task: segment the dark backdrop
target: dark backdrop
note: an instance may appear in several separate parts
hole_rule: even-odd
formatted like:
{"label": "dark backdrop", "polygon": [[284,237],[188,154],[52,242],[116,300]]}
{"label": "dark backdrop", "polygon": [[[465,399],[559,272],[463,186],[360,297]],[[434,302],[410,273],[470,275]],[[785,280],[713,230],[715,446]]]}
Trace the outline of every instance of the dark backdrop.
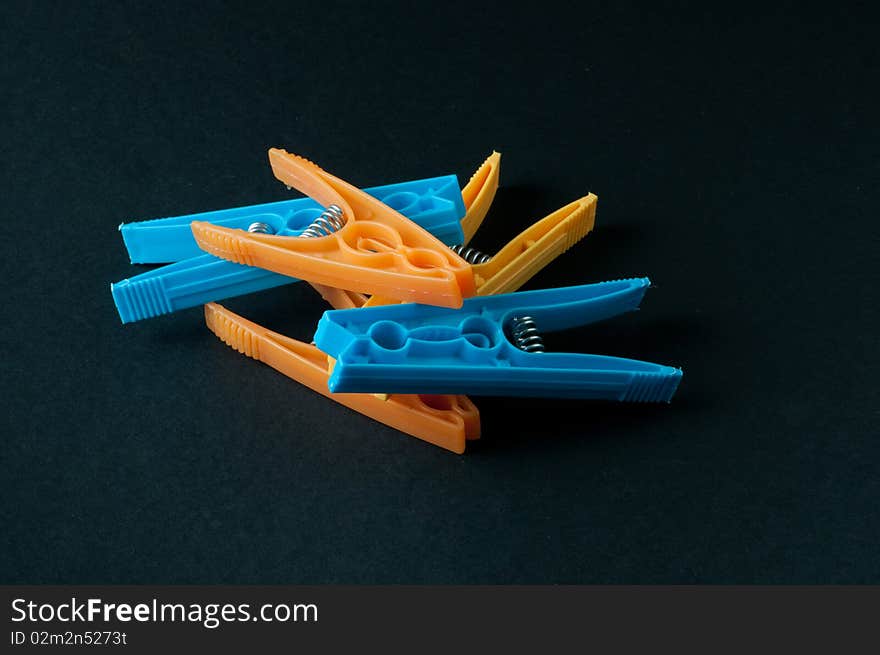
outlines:
{"label": "dark backdrop", "polygon": [[[877,351],[878,23],[867,12],[834,5],[816,13],[799,7],[751,12],[532,3],[528,10],[483,3],[173,3],[6,2],[0,11],[2,70],[3,344],[3,582],[134,583],[491,583],[880,582]],[[204,326],[200,308],[123,327],[113,306],[108,284],[146,269],[130,266],[116,228],[120,222],[284,199],[290,194],[272,177],[265,154],[269,146],[287,147],[360,186],[456,172],[462,182],[493,148],[503,152],[502,187],[475,244],[490,252],[535,219],[590,190],[600,196],[596,231],[525,287],[535,289],[649,274],[655,283],[640,311],[602,325],[548,336],[549,348],[637,357],[684,367],[684,383],[669,406],[477,397],[485,438],[460,457],[411,439],[342,408],[224,346]],[[304,284],[230,301],[244,315],[299,338],[308,338],[325,305]]]}

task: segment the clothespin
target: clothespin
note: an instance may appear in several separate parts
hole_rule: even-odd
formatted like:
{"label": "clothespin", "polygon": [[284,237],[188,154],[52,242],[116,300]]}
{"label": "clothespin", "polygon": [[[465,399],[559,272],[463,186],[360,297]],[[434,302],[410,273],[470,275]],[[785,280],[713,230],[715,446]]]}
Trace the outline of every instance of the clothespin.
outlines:
{"label": "clothespin", "polygon": [[456,395],[431,396],[427,395],[393,394],[384,401],[371,394],[331,394],[328,389],[327,356],[313,345],[294,340],[260,326],[214,303],[210,303],[204,306],[207,325],[225,343],[249,357],[265,363],[291,378],[331,399],[396,429],[456,453],[464,453],[466,440],[478,439],[480,435],[479,411],[466,396]]}
{"label": "clothespin", "polygon": [[270,163],[277,178],[311,197],[327,208],[298,238],[244,232],[203,222],[193,222],[191,226],[196,241],[203,250],[225,259],[326,285],[403,300],[450,307],[460,307],[463,299],[476,293],[471,266],[417,225],[378,200],[300,157],[275,148],[269,150]]}
{"label": "clothespin", "polygon": [[[465,212],[460,224],[461,232],[460,239],[452,243],[445,242],[454,249],[465,246],[481,225],[495,197],[499,185],[501,154],[494,150],[491,155],[484,161],[461,191]],[[360,307],[369,301],[369,296],[361,293],[316,283],[309,282],[333,308],[340,309]],[[379,304],[378,299],[375,304]]]}
{"label": "clothespin", "polygon": [[646,277],[563,288],[469,298],[458,311],[415,304],[404,304],[324,312],[315,335],[315,345],[336,360],[328,385],[331,392],[444,393],[608,399],[624,401],[669,401],[677,388],[683,372],[678,368],[628,359],[589,354],[545,353],[541,330],[552,331],[592,323],[637,308],[650,282]]}
{"label": "clothespin", "polygon": [[[309,197],[190,215],[123,224],[120,229],[132,263],[176,262],[111,285],[111,292],[123,323],[133,322],[214,301],[288,284],[298,280],[268,270],[236,264],[205,253],[196,244],[190,225],[193,221],[208,222],[234,229],[263,232],[293,237],[301,235],[322,212],[322,207]],[[461,220],[465,213],[465,204],[455,175],[382,186],[366,190],[374,197],[394,207],[449,245],[461,243],[464,238]]]}

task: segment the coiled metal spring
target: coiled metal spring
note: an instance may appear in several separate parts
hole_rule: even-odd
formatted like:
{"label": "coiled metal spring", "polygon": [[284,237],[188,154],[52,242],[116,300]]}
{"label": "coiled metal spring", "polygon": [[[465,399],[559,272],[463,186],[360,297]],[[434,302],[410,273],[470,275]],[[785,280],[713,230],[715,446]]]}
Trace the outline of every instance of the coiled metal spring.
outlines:
{"label": "coiled metal spring", "polygon": [[337,205],[331,203],[299,236],[303,238],[314,238],[327,236],[340,230],[347,223],[343,210]]}
{"label": "coiled metal spring", "polygon": [[462,244],[450,246],[450,249],[470,264],[481,264],[489,262],[491,260],[491,256],[473,248],[468,247]]}
{"label": "coiled metal spring", "polygon": [[522,316],[520,317],[513,317],[510,322],[510,334],[515,346],[523,351],[531,353],[541,353],[545,352],[545,348],[542,336],[538,330],[537,325],[533,317],[529,316]]}
{"label": "coiled metal spring", "polygon": [[275,231],[272,226],[264,222],[254,222],[249,225],[247,229],[248,232],[251,233],[274,234]]}

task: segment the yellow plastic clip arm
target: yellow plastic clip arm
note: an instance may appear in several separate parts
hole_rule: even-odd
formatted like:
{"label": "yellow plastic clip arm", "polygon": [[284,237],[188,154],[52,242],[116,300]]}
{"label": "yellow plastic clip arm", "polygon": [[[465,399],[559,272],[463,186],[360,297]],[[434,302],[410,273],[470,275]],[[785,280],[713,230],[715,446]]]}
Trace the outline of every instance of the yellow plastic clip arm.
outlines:
{"label": "yellow plastic clip arm", "polygon": [[594,228],[597,195],[589,194],[548,215],[525,230],[503,247],[490,261],[473,266],[478,295],[494,295],[514,292],[555,259],[573,246]]}
{"label": "yellow plastic clip arm", "polygon": [[[487,262],[473,265],[477,295],[493,295],[514,292],[557,257],[564,253],[593,229],[598,197],[593,194],[589,194],[556,211],[530,226],[511,241]],[[398,301],[386,297],[372,296],[363,306],[367,307],[392,304]]]}

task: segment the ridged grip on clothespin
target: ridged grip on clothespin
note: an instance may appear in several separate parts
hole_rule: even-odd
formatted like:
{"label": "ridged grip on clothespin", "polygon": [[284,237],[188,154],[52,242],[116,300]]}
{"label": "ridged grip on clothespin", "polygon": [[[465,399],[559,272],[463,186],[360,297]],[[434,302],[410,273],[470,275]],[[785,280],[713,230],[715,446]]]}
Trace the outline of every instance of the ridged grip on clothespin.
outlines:
{"label": "ridged grip on clothespin", "polygon": [[494,151],[477,170],[462,190],[462,195],[467,211],[461,222],[464,238],[460,243],[467,245],[482,223],[495,197],[500,181],[500,168],[501,154]]}
{"label": "ridged grip on clothespin", "polygon": [[590,194],[561,208],[531,226],[511,241],[486,263],[473,265],[478,295],[494,295],[514,292],[550,263],[569,249],[588,234],[594,227],[597,199],[594,194]]}
{"label": "ridged grip on clothespin", "polygon": [[[487,262],[472,264],[478,296],[511,293],[516,291],[550,263],[569,249],[588,234],[594,228],[597,200],[595,194],[588,194],[541,219],[515,237]],[[396,303],[393,299],[373,295],[363,303],[363,307],[372,307]],[[341,309],[359,305],[346,305],[343,297],[330,302],[335,308]]]}

